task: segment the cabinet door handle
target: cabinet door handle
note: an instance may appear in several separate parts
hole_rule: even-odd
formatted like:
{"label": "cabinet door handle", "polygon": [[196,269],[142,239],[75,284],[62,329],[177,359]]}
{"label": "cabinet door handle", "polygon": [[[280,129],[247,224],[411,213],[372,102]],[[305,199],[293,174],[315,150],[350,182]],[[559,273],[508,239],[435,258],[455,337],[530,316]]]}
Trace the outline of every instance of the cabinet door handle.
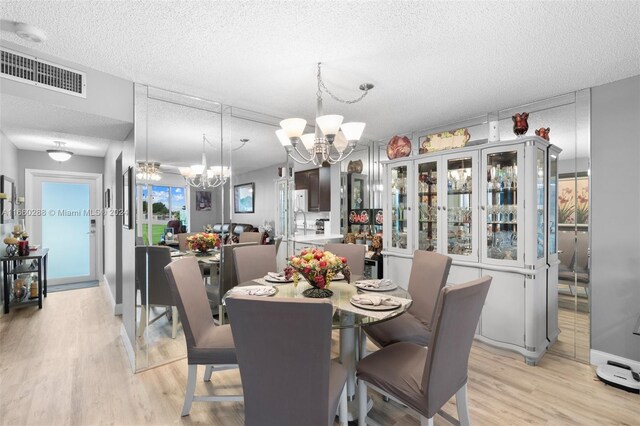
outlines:
{"label": "cabinet door handle", "polygon": [[446,206],[443,206],[442,209],[444,211],[446,211]]}
{"label": "cabinet door handle", "polygon": [[480,209],[484,211],[485,210],[485,206],[483,205],[484,206],[480,206]]}
{"label": "cabinet door handle", "polygon": [[437,206],[437,210],[440,211],[441,210],[441,206]]}

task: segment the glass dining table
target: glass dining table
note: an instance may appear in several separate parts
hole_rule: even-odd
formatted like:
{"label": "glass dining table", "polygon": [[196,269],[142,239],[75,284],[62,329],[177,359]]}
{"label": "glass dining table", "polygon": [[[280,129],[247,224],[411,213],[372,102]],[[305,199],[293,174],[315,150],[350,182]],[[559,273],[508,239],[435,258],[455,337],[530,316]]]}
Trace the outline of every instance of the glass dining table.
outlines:
{"label": "glass dining table", "polygon": [[[329,298],[333,306],[333,317],[332,328],[339,330],[340,338],[340,361],[349,372],[347,383],[347,392],[349,403],[349,421],[357,420],[358,416],[358,408],[355,402],[356,388],[356,364],[362,354],[366,353],[366,336],[361,326],[385,321],[401,315],[408,310],[412,303],[410,294],[405,290],[399,287],[386,291],[364,291],[352,284],[342,281],[333,281],[328,288],[333,291],[333,295]],[[262,285],[275,287],[276,293],[269,297],[287,298],[305,298],[301,292],[311,287],[306,281],[300,280],[297,285],[293,283],[287,283],[281,284],[267,281],[268,277],[264,277],[242,283],[224,295],[222,302],[232,293],[241,294],[239,287]],[[361,307],[357,307],[351,303],[351,298],[356,295],[373,294],[400,302],[397,308],[375,307],[367,309]]]}

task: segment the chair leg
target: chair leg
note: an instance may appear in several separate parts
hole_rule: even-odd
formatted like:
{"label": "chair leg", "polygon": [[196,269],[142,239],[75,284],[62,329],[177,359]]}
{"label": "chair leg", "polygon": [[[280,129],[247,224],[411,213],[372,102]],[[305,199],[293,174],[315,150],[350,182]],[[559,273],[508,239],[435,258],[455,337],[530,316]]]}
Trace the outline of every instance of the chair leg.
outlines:
{"label": "chair leg", "polygon": [[196,384],[197,368],[199,366],[195,365],[188,365],[188,378],[185,396],[185,399],[181,416],[185,416],[189,415],[192,403],[194,399],[195,388]]}
{"label": "chair leg", "polygon": [[224,310],[221,304],[218,306],[219,314],[219,325],[223,325],[224,323]]}
{"label": "chair leg", "polygon": [[207,365],[205,369],[204,380],[205,382],[209,382],[211,380],[211,376],[213,371],[213,365]]}
{"label": "chair leg", "polygon": [[175,339],[177,334],[178,322],[178,311],[176,306],[172,306],[171,311],[172,309],[172,338]]}
{"label": "chair leg", "polygon": [[140,338],[143,334],[146,327],[147,320],[148,314],[147,309],[149,308],[146,306],[141,306],[141,310],[140,319],[136,336]]}
{"label": "chair leg", "polygon": [[358,426],[366,426],[367,408],[367,388],[366,383],[362,380],[358,380],[358,409],[359,413]]}
{"label": "chair leg", "polygon": [[470,426],[470,420],[468,408],[467,384],[465,383],[456,393],[456,402],[459,421],[461,426]]}
{"label": "chair leg", "polygon": [[339,418],[340,426],[348,426],[348,407],[346,382],[341,394],[339,406]]}
{"label": "chair leg", "polygon": [[420,422],[421,426],[433,426],[434,424],[433,418],[427,418],[421,415],[420,418]]}

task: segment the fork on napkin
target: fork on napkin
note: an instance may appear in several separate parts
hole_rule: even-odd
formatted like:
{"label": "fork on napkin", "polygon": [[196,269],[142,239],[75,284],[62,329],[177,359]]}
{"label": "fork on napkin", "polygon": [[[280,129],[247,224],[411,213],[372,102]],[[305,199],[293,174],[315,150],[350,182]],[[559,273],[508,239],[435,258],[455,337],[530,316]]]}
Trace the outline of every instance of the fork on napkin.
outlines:
{"label": "fork on napkin", "polygon": [[356,303],[363,305],[370,305],[377,306],[381,305],[390,306],[400,306],[399,302],[390,298],[373,295],[367,295],[356,295],[352,296],[351,300]]}

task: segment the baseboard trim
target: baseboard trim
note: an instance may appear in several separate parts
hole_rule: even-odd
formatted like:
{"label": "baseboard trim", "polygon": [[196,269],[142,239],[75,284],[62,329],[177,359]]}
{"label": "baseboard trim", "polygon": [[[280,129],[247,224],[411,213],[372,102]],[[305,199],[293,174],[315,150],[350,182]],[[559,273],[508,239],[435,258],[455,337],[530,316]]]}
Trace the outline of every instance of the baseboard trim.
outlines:
{"label": "baseboard trim", "polygon": [[129,360],[132,373],[135,373],[135,355],[134,350],[129,340],[124,324],[121,324],[120,336],[127,356]]}
{"label": "baseboard trim", "polygon": [[103,273],[102,278],[102,279],[105,284],[105,290],[108,295],[108,298],[113,309],[115,317],[116,316],[121,316],[123,311],[122,304],[116,304],[114,298],[111,292],[111,288],[108,281],[107,277]]}
{"label": "baseboard trim", "polygon": [[608,360],[619,362],[628,365],[635,371],[640,371],[640,362],[618,356],[600,351],[594,350],[592,349],[590,352],[590,363],[597,366],[606,364]]}

